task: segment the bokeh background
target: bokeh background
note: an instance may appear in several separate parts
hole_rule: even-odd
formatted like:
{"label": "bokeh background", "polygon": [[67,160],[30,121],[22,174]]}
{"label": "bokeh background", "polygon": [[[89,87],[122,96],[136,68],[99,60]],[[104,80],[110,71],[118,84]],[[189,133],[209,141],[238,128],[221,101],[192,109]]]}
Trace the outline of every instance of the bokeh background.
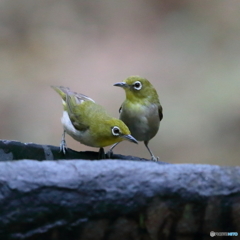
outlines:
{"label": "bokeh background", "polygon": [[[59,145],[62,132],[60,120],[62,109],[60,97],[51,89],[49,85],[62,85],[90,96],[97,102],[105,107],[112,116],[118,117],[118,109],[125,96],[124,91],[111,85],[116,82],[121,81],[131,75],[138,75],[148,78],[157,89],[164,111],[164,117],[159,131],[156,137],[150,141],[150,147],[161,160],[173,163],[204,163],[224,165],[239,165],[240,159],[240,1],[236,0],[221,1],[217,0],[129,0],[115,1],[105,0],[101,1],[69,0],[24,0],[18,1],[0,0],[0,138],[42,144]],[[116,147],[115,152],[149,158],[149,155],[142,142],[138,145],[125,142]],[[95,149],[84,146],[67,137],[68,147],[81,151]]]}

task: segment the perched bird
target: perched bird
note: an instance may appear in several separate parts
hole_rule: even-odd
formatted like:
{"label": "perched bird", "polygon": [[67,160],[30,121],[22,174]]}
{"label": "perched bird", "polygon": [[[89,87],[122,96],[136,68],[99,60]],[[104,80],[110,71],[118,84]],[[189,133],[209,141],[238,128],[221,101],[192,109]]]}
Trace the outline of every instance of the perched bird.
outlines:
{"label": "perched bird", "polygon": [[103,147],[108,146],[121,141],[126,140],[132,142],[137,143],[136,139],[130,135],[130,132],[127,126],[120,120],[109,116],[105,111],[103,107],[97,104],[90,98],[82,94],[77,93],[73,92],[68,88],[60,86],[52,86],[53,89],[61,96],[63,105],[63,115],[61,119],[62,124],[64,129],[60,145],[60,149],[65,155],[66,151],[65,132],[76,140],[83,144],[88,146],[100,148],[99,153],[103,159],[105,155],[104,152]]}
{"label": "perched bird", "polygon": [[[151,159],[157,161],[159,157],[155,157],[152,152],[148,146],[149,140],[155,136],[159,129],[160,122],[163,117],[163,110],[159,100],[157,92],[151,83],[147,79],[137,76],[129,76],[125,81],[116,83],[115,82],[114,86],[122,87],[125,91],[126,94],[126,98],[119,110],[120,114],[120,118],[128,127],[131,132],[132,136],[136,138],[139,141],[143,141],[146,147],[151,155]],[[110,149],[107,155],[111,155],[113,148],[119,143],[115,143]]]}

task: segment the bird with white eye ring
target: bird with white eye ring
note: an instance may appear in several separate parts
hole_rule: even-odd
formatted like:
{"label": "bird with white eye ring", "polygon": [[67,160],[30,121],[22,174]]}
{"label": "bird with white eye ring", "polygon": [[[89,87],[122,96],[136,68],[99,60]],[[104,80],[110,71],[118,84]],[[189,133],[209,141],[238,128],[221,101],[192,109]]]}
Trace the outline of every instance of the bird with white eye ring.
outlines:
{"label": "bird with white eye ring", "polygon": [[[144,141],[144,143],[151,156],[151,160],[158,161],[159,158],[154,156],[154,155],[148,146],[149,141],[156,135],[159,129],[160,123],[163,117],[163,110],[161,105],[159,99],[157,92],[151,83],[146,79],[139,76],[131,76],[122,82],[115,83],[114,86],[122,87],[125,91],[126,97],[119,110],[120,114],[120,118],[128,127],[132,135],[136,140],[140,141]],[[119,143],[115,143],[109,150],[108,155],[111,156],[113,148]]]}
{"label": "bird with white eye ring", "polygon": [[62,139],[60,145],[60,151],[66,154],[67,148],[65,138],[65,133],[69,134],[73,138],[83,144],[91,147],[95,147],[100,148],[99,153],[99,158],[105,158],[103,147],[105,147],[124,140],[127,140],[134,143],[137,143],[137,141],[131,134],[127,126],[120,120],[109,116],[106,112],[103,107],[97,104],[90,98],[82,94],[73,92],[68,88],[60,86],[52,86],[53,89],[61,96],[63,105],[63,115],[61,119],[63,125],[63,129]]}
{"label": "bird with white eye ring", "polygon": [[[142,85],[140,81],[136,81],[135,83],[134,81],[133,88],[136,90],[140,90],[142,87]],[[116,85],[115,84],[115,86],[116,86]]]}
{"label": "bird with white eye ring", "polygon": [[112,134],[115,136],[119,136],[120,132],[120,129],[118,127],[114,126],[112,129]]}

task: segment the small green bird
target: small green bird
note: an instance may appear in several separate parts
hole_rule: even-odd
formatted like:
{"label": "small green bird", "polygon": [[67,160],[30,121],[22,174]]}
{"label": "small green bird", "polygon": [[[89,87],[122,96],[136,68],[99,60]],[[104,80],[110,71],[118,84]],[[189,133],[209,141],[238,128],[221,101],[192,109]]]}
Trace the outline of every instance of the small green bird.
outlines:
{"label": "small green bird", "polygon": [[105,111],[103,107],[97,104],[90,98],[82,94],[72,92],[69,88],[60,86],[52,86],[53,89],[61,96],[63,105],[63,115],[61,119],[62,124],[64,129],[60,146],[60,150],[65,154],[67,149],[65,138],[65,132],[77,141],[83,144],[88,146],[100,148],[99,154],[102,159],[105,155],[104,152],[103,147],[105,147],[124,140],[127,140],[131,142],[138,143],[136,139],[130,135],[130,132],[127,126],[120,120],[109,116]]}
{"label": "small green bird", "polygon": [[[120,118],[128,127],[131,132],[132,136],[136,138],[139,141],[143,141],[146,147],[151,155],[151,159],[157,161],[159,157],[155,157],[152,152],[148,146],[149,141],[156,135],[159,129],[160,123],[163,117],[163,110],[161,105],[159,99],[157,92],[151,83],[147,79],[137,76],[131,76],[122,82],[115,83],[114,86],[122,87],[125,91],[126,95],[126,98],[119,110],[120,114]],[[110,149],[107,155],[111,155],[113,148],[119,143],[115,143]]]}

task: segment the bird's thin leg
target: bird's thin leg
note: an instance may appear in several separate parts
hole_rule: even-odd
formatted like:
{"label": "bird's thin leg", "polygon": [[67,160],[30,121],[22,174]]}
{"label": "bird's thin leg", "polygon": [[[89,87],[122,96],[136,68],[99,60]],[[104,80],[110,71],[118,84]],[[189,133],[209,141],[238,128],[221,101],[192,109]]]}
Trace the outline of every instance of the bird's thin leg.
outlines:
{"label": "bird's thin leg", "polygon": [[120,143],[118,142],[113,145],[112,146],[107,153],[107,156],[109,159],[112,158],[113,152],[113,148],[114,148]]}
{"label": "bird's thin leg", "polygon": [[144,141],[144,143],[149,152],[151,156],[151,159],[154,161],[158,161],[159,159],[159,157],[155,157],[152,152],[148,146],[148,141]]}
{"label": "bird's thin leg", "polygon": [[64,129],[62,136],[62,138],[60,144],[60,152],[63,152],[63,154],[66,154],[67,144],[66,146],[65,135],[65,131]]}
{"label": "bird's thin leg", "polygon": [[100,159],[105,159],[105,155],[104,148],[101,147],[99,150],[98,157]]}

